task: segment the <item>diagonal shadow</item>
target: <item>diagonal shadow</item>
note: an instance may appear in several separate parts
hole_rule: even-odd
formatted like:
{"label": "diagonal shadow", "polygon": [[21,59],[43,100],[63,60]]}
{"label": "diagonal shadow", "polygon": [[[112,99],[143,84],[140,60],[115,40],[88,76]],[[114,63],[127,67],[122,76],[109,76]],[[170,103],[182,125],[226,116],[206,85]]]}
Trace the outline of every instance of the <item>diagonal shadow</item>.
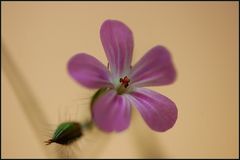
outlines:
{"label": "diagonal shadow", "polygon": [[71,152],[71,155],[69,155],[68,151],[58,146],[54,146],[54,149],[46,147],[43,142],[46,141],[45,137],[42,133],[42,128],[47,129],[45,130],[50,130],[50,128],[46,128],[46,126],[49,126],[46,115],[45,115],[31,89],[22,75],[20,71],[15,64],[10,54],[5,45],[2,45],[1,55],[4,73],[5,73],[20,103],[25,114],[28,119],[30,124],[34,131],[37,138],[42,145],[43,149],[45,153],[48,157],[61,158],[77,158],[76,156],[80,155],[82,157],[87,157],[85,158],[93,157],[97,157],[104,148],[103,146],[107,145],[109,137],[109,135],[106,135],[95,128],[88,133],[93,141],[95,141],[93,145],[93,143],[88,143],[92,145],[89,149],[83,152],[80,150],[77,151],[80,153]]}
{"label": "diagonal shadow", "polygon": [[[5,45],[2,44],[1,55],[2,62],[3,66],[3,70],[13,89],[20,103],[25,114],[29,121],[29,123],[33,129],[40,143],[42,143],[46,140],[42,134],[42,130],[41,130],[44,125],[45,129],[47,125],[48,124],[46,115],[45,115],[38,102],[31,89],[22,75],[20,71],[15,64],[10,54]],[[43,145],[42,146],[45,152],[48,157],[52,155],[53,157],[52,149],[51,151]],[[55,156],[60,157],[62,156],[56,153],[59,153],[55,151],[53,151],[55,152]]]}

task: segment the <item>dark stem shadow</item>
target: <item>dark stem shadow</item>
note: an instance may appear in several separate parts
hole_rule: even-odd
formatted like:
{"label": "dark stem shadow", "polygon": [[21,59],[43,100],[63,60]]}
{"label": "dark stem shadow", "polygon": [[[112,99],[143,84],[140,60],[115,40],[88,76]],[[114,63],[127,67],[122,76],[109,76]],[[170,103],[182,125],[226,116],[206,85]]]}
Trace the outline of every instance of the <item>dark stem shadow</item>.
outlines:
{"label": "dark stem shadow", "polygon": [[[42,130],[43,126],[46,130],[46,125],[47,127],[49,123],[48,124],[47,118],[38,102],[37,103],[37,99],[31,89],[27,83],[26,79],[23,77],[20,71],[17,67],[12,58],[10,52],[9,52],[4,44],[2,44],[1,55],[2,62],[3,66],[3,70],[13,89],[16,95],[16,96],[20,103],[20,105],[29,121],[28,121],[35,133],[36,137],[39,141],[39,142],[43,144],[42,146],[47,156],[53,156],[53,153],[45,146],[44,145],[44,141],[46,141],[46,139],[44,139],[44,135],[42,135]],[[53,151],[55,152],[55,156],[60,157],[62,157],[58,154],[58,152]]]}

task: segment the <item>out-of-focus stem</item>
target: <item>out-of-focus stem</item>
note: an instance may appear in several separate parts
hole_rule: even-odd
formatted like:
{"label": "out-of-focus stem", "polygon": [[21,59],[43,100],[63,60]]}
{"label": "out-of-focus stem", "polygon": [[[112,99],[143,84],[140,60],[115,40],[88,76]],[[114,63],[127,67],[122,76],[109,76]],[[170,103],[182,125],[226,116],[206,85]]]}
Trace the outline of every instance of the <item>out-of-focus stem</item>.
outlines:
{"label": "out-of-focus stem", "polygon": [[[30,124],[34,131],[37,138],[42,145],[43,149],[48,157],[61,158],[66,158],[65,153],[60,150],[56,147],[54,151],[47,147],[44,143],[46,140],[42,130],[43,126],[47,130],[51,128],[46,128],[49,123],[46,116],[40,106],[30,87],[29,86],[14,62],[12,58],[5,45],[2,45],[1,54],[2,61],[4,73],[5,73],[10,83],[11,84],[16,95],[24,112],[28,119]],[[93,145],[90,148],[90,152],[85,152],[79,151],[81,157],[96,157],[101,151],[109,138],[110,137],[106,138],[106,135],[95,127],[93,122],[90,120],[82,124],[83,129],[86,134],[91,136],[91,140],[98,143],[89,143]],[[71,158],[77,155],[68,155],[67,158]],[[104,91],[104,89],[100,91]]]}
{"label": "out-of-focus stem", "polygon": [[[41,129],[44,125],[46,127],[48,123],[47,118],[43,112],[37,101],[36,97],[34,97],[34,95],[31,89],[22,75],[20,71],[15,64],[12,58],[5,45],[2,45],[1,57],[2,59],[3,69],[9,81],[12,86],[15,93],[21,105],[20,105],[24,111],[24,112],[28,119],[30,124],[34,131],[37,138],[42,145],[44,150],[47,155],[48,156],[49,156],[53,155],[52,151],[48,150],[44,144],[43,143],[45,140]],[[61,157],[56,153],[58,152],[55,152],[56,156]]]}

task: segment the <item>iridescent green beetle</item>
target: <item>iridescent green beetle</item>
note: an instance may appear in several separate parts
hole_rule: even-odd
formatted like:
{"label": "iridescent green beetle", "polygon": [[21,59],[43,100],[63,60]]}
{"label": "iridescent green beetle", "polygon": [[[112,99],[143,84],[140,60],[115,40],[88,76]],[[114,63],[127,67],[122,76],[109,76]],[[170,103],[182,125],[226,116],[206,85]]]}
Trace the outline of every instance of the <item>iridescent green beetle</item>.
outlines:
{"label": "iridescent green beetle", "polygon": [[53,135],[52,138],[44,142],[48,145],[52,143],[55,143],[63,145],[67,145],[71,144],[82,137],[83,135],[83,130],[86,129],[90,129],[92,126],[92,122],[90,121],[83,124],[85,125],[81,125],[79,122],[71,121],[67,121],[69,122],[64,122],[59,125],[58,126]]}

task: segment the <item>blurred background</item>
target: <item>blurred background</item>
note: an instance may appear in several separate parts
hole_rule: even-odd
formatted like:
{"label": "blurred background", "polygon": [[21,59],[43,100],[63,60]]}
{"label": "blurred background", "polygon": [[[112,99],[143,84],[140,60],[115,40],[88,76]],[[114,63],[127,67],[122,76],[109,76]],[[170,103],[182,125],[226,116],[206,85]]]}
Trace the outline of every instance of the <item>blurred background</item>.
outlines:
{"label": "blurred background", "polygon": [[[129,129],[119,134],[113,133],[104,138],[96,132],[91,138],[86,140],[79,152],[79,158],[85,149],[89,149],[84,156],[88,157],[111,158],[151,158],[155,157],[166,158],[236,158],[239,154],[239,123],[238,94],[239,36],[239,2],[233,2],[1,2],[1,19],[2,25],[1,48],[2,64],[1,71],[1,100],[1,134],[2,158],[43,158],[54,157],[54,153],[49,153],[50,147],[46,147],[43,142],[45,133],[49,131],[49,124],[58,125],[59,112],[63,115],[63,119],[70,115],[64,111],[77,105],[80,119],[86,114],[88,101],[94,90],[88,90],[74,82],[67,72],[66,65],[71,56],[80,52],[89,53],[107,65],[107,61],[100,41],[99,30],[103,21],[107,19],[117,19],[128,25],[133,32],[135,45],[133,63],[140,59],[146,51],[158,44],[166,46],[171,52],[178,75],[176,82],[172,85],[155,87],[149,87],[167,96],[176,103],[179,111],[178,119],[174,127],[166,132],[160,133],[150,130],[136,110],[134,114]],[[96,150],[92,150],[91,144],[96,145]]]}

